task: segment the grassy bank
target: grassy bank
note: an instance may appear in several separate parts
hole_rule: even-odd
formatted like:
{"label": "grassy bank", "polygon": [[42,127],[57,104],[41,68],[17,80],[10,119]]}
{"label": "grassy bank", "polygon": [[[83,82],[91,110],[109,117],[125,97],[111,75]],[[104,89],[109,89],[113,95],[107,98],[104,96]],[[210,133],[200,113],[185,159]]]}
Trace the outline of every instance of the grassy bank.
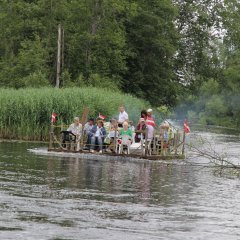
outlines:
{"label": "grassy bank", "polygon": [[69,124],[72,120],[74,116],[81,116],[84,107],[89,107],[91,117],[97,117],[99,112],[109,117],[116,117],[118,114],[118,106],[123,103],[126,107],[131,119],[137,121],[141,109],[148,107],[148,103],[132,96],[109,90],[93,88],[89,87],[90,88],[75,88],[59,89],[59,90],[51,88],[33,89],[22,89],[18,90],[10,89],[0,89],[0,138],[11,139],[34,140],[47,140],[49,131],[50,120],[52,111],[54,111],[58,114],[61,113],[61,118],[64,124]]}

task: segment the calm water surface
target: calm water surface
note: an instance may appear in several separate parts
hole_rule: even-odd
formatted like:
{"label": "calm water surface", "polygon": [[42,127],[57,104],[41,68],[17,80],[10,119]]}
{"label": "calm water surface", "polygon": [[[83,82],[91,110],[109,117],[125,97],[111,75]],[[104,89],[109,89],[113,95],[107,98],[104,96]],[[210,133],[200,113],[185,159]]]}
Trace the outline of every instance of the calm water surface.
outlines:
{"label": "calm water surface", "polygon": [[[200,167],[202,159],[191,160],[193,164],[178,161],[174,162],[122,161],[85,160],[74,157],[70,158],[36,155],[26,150],[40,146],[32,143],[0,143],[0,240],[17,239],[105,239],[109,240],[172,239],[215,239],[222,240],[240,239],[240,179],[227,174],[223,176],[216,174],[213,168],[204,168]],[[236,136],[231,136],[212,134],[205,135],[214,142],[218,150],[228,151],[231,158],[237,159],[240,152],[240,138]]]}

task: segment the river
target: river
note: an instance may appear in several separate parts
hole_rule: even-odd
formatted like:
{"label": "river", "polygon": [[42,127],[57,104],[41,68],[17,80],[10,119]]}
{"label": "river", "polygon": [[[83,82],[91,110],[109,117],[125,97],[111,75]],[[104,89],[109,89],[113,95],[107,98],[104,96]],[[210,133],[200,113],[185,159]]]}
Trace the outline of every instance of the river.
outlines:
{"label": "river", "polygon": [[[16,240],[39,239],[59,240],[82,239],[130,240],[169,239],[180,240],[184,239],[221,240],[240,239],[240,179],[232,174],[216,174],[214,168],[200,167],[205,159],[193,159],[187,162],[183,161],[153,162],[147,161],[85,160],[74,157],[69,158],[65,157],[35,155],[27,150],[38,147],[43,147],[35,143],[2,143],[0,145],[0,240],[12,239]],[[236,160],[240,152],[240,140],[239,136],[206,133],[205,135],[213,142],[217,149],[227,151],[230,157]]]}

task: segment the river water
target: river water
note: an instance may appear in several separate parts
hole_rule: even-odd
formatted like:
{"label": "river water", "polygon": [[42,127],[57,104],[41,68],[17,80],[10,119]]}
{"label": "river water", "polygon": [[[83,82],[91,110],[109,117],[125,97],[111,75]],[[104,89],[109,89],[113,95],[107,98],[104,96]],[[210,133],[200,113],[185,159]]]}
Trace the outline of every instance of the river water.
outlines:
{"label": "river water", "polygon": [[[206,160],[201,158],[184,161],[153,162],[147,161],[88,160],[80,159],[76,157],[62,157],[38,155],[27,151],[40,145],[32,143],[0,143],[0,240],[19,239],[25,240],[30,239],[105,239],[109,240],[172,239],[180,240],[185,239],[222,239],[231,240],[240,239],[240,179],[232,174],[216,174],[213,168],[200,167]],[[240,138],[236,136],[206,133],[205,137],[210,139],[219,150],[227,151],[230,157],[236,160],[240,152]]]}

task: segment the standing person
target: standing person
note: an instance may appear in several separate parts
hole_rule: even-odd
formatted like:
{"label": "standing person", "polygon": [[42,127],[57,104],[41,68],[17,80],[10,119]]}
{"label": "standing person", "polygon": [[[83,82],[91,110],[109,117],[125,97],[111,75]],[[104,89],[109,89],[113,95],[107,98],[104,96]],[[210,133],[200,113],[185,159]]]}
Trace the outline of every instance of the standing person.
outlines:
{"label": "standing person", "polygon": [[96,141],[98,143],[99,151],[99,153],[102,153],[104,139],[106,136],[106,130],[105,130],[103,121],[98,121],[97,125],[95,125],[92,129],[90,133],[91,133],[91,152],[95,152],[94,151],[96,145]]}
{"label": "standing person", "polygon": [[123,122],[128,122],[129,118],[127,112],[126,113],[125,108],[124,106],[120,106],[119,109],[120,114],[119,112],[118,125],[119,127],[123,127]]}
{"label": "standing person", "polygon": [[92,118],[90,118],[86,124],[84,126],[84,130],[83,130],[85,135],[87,136],[87,142],[85,147],[87,148],[85,149],[89,149],[89,147],[91,143],[91,131],[94,126],[94,119]]}
{"label": "standing person", "polygon": [[82,123],[81,125],[79,117],[75,117],[74,120],[74,121],[69,127],[67,130],[68,131],[75,135],[76,136],[77,150],[78,152],[80,148],[80,140],[82,136]]}
{"label": "standing person", "polygon": [[156,125],[155,122],[154,118],[152,116],[153,111],[152,109],[148,109],[147,112],[147,117],[146,121],[147,131],[148,132],[147,136],[147,140],[152,140],[154,136],[154,129]]}
{"label": "standing person", "polygon": [[154,128],[156,126],[155,121],[155,120],[152,115],[153,111],[152,109],[148,109],[147,111],[147,115],[146,124],[149,125],[153,126]]}

